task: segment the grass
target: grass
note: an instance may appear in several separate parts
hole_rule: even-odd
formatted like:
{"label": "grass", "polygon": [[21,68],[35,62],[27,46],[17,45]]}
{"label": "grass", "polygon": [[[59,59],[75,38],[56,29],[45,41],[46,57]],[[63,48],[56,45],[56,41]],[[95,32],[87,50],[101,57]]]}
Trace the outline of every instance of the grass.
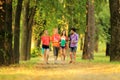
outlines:
{"label": "grass", "polygon": [[36,63],[40,61],[40,57],[33,57],[35,58],[31,58],[31,60],[27,61],[22,61],[21,60],[20,65],[23,65],[27,67],[31,67],[35,65],[36,65]]}
{"label": "grass", "polygon": [[94,56],[94,60],[84,60],[81,58],[82,53],[79,54],[81,55],[78,54],[77,56],[81,56],[79,57],[77,57],[77,61],[80,62],[86,62],[90,63],[88,62],[95,63],[110,63],[109,58],[109,56],[105,56],[105,54],[101,53],[95,53]]}
{"label": "grass", "polygon": [[52,61],[50,65],[43,64],[42,59],[41,61],[40,57],[33,58],[29,61],[21,61],[20,64],[16,65],[12,65],[7,67],[0,67],[0,80],[119,80],[120,76],[119,74],[120,72],[120,66],[119,62],[111,62],[109,61],[109,57],[106,57],[104,53],[95,53],[94,56],[94,60],[88,61],[90,60],[82,60],[81,57],[81,53],[80,53],[78,54],[77,55],[77,63],[75,64],[68,64],[69,58],[66,63],[67,64],[53,64]]}

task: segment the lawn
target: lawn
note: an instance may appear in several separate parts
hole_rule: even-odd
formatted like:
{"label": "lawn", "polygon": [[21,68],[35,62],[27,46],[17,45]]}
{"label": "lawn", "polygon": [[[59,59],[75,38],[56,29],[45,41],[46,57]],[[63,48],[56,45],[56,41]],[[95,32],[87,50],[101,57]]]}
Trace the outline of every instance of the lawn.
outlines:
{"label": "lawn", "polygon": [[94,58],[95,56],[94,60],[91,61],[87,60],[82,60],[80,56],[81,56],[81,53],[78,53],[77,56],[77,63],[73,64],[68,64],[69,58],[68,56],[66,63],[65,64],[61,64],[60,60],[59,61],[60,63],[58,64],[53,64],[53,59],[50,59],[50,64],[47,65],[43,63],[41,57],[32,58],[30,61],[23,62],[19,62],[21,63],[17,65],[12,65],[8,67],[0,67],[0,80],[119,80],[120,78],[120,66],[119,62],[109,62],[109,57],[106,57],[105,54],[101,53],[95,53]]}

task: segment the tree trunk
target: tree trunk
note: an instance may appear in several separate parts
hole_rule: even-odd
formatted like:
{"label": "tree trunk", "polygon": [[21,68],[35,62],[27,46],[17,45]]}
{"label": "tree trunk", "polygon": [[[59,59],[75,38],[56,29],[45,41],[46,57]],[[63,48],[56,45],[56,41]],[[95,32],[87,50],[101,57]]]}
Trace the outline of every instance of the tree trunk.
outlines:
{"label": "tree trunk", "polygon": [[0,7],[1,5],[0,12],[0,65],[1,65],[5,64],[4,53],[5,55],[4,51],[5,51],[4,47],[5,35],[5,18],[6,12],[4,12],[5,10],[5,2],[3,2],[6,0],[1,1]]}
{"label": "tree trunk", "polygon": [[99,39],[95,40],[95,52],[98,52],[98,47],[99,43],[98,40]]}
{"label": "tree trunk", "polygon": [[0,9],[0,65],[8,65],[13,63],[13,61],[11,60],[13,60],[12,45],[12,0],[1,0],[0,3],[1,8]]}
{"label": "tree trunk", "polygon": [[30,0],[27,0],[25,1],[24,2],[23,18],[23,26],[22,30],[23,28],[22,32],[23,30],[22,34],[21,47],[21,60],[29,60],[30,58],[31,44],[32,33],[32,29],[33,21],[36,9],[36,6],[31,8],[30,10],[29,6]]}
{"label": "tree trunk", "polygon": [[95,42],[94,37],[95,39],[95,33],[94,35],[95,31],[95,24],[94,11],[94,0],[87,0],[87,17],[86,15],[87,19],[87,26],[86,24],[87,28],[86,27],[85,37],[84,46],[82,58],[85,59],[93,59],[94,47],[94,40]]}
{"label": "tree trunk", "polygon": [[80,36],[80,50],[83,50],[84,38],[82,33]]}
{"label": "tree trunk", "polygon": [[32,34],[32,29],[34,17],[36,9],[36,5],[34,8],[33,6],[30,10],[30,15],[28,25],[28,40],[27,47],[28,45],[27,50],[28,54],[27,59],[29,60],[30,59],[31,47]]}
{"label": "tree trunk", "polygon": [[109,0],[110,4],[110,8],[111,18],[111,33],[110,48],[110,61],[120,61],[120,0]]}
{"label": "tree trunk", "polygon": [[[110,56],[110,36],[107,36],[106,49],[106,56]],[[111,35],[111,28],[109,28],[108,33],[108,35]]]}
{"label": "tree trunk", "polygon": [[15,20],[14,33],[14,56],[15,60],[14,61],[15,63],[19,63],[19,56],[20,58],[19,54],[20,56],[19,49],[20,44],[19,46],[20,42],[20,19],[21,15],[22,5],[23,0],[18,0],[17,5],[15,16]]}
{"label": "tree trunk", "polygon": [[96,27],[95,34],[95,43],[94,43],[95,45],[94,50],[95,48],[95,52],[99,52],[98,51],[99,40],[98,29]]}
{"label": "tree trunk", "polygon": [[110,56],[110,43],[107,42],[106,45],[106,56]]}
{"label": "tree trunk", "polygon": [[21,52],[20,50],[21,54],[20,53],[21,60],[27,60],[27,53],[28,55],[27,50],[28,45],[27,47],[28,39],[28,35],[29,37],[28,32],[28,20],[29,10],[29,6],[30,0],[26,0],[24,1],[23,14],[23,22],[22,31],[21,44]]}
{"label": "tree trunk", "polygon": [[6,50],[9,58],[7,62],[9,62],[8,65],[9,63],[12,64],[13,62],[13,58],[12,45],[12,0],[6,0],[6,23],[5,24],[7,37],[6,35],[5,39],[6,37],[5,41],[7,48],[5,48],[5,52]]}

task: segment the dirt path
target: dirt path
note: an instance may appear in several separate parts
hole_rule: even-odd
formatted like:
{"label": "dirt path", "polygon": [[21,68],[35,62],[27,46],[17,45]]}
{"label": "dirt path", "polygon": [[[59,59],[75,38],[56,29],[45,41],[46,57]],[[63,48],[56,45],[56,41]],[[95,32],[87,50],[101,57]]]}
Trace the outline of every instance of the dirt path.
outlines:
{"label": "dirt path", "polygon": [[[39,80],[120,80],[120,65],[109,64],[97,63],[93,63],[89,62],[85,63],[81,62],[83,63],[78,62],[74,64],[70,64],[68,63],[69,59],[70,58],[67,58],[67,62],[64,64],[60,64],[62,63],[59,57],[58,62],[58,64],[54,64],[53,58],[52,58],[49,60],[50,64],[48,65],[44,65],[46,64],[39,63],[35,66],[37,71],[38,71],[39,76],[38,76],[34,79]],[[42,73],[40,74],[39,75],[39,70]]]}
{"label": "dirt path", "polygon": [[4,68],[4,67],[0,69],[0,80],[120,80],[120,65],[118,64],[116,65],[112,64],[96,63],[88,62],[82,63],[84,62],[78,62],[74,64],[68,64],[68,60],[65,64],[61,64],[60,58],[59,57],[58,64],[54,64],[53,62],[53,58],[51,58],[48,65],[43,63],[40,59],[40,61],[38,61],[38,63],[33,66],[33,65],[29,67],[27,65],[27,67],[22,64],[22,65],[15,67],[8,67]]}
{"label": "dirt path", "polygon": [[36,77],[36,80],[41,79],[39,80],[44,80],[42,79],[47,80],[119,80],[120,78],[120,66],[116,65],[118,66],[112,65],[96,64],[97,65],[93,64],[89,64],[78,63],[74,64],[63,64],[65,65],[60,64],[54,65],[55,64],[44,65],[39,64],[36,66],[38,70],[38,71],[42,71],[40,70],[41,68],[43,72],[42,73],[42,74]]}

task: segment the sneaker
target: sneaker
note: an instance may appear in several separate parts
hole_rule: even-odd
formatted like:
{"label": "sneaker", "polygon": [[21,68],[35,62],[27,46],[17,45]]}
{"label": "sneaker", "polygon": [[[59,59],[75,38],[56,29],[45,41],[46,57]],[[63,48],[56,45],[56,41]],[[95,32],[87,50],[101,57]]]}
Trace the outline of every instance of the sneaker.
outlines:
{"label": "sneaker", "polygon": [[68,63],[71,64],[73,62],[71,61]]}
{"label": "sneaker", "polygon": [[49,64],[47,61],[46,64]]}

